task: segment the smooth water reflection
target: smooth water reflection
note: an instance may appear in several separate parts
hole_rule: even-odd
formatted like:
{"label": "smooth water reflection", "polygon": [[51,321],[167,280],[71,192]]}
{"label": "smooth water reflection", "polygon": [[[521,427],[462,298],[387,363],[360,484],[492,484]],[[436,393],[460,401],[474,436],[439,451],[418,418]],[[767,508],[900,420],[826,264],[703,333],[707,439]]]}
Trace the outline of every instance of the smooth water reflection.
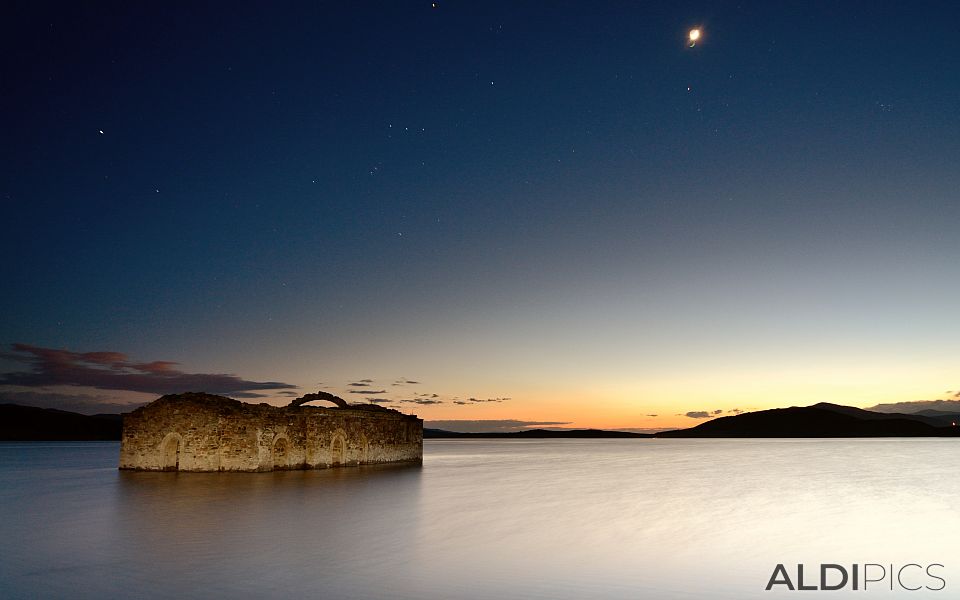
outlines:
{"label": "smooth water reflection", "polygon": [[462,598],[765,598],[783,595],[762,591],[775,563],[945,563],[948,586],[960,584],[955,538],[960,534],[960,469],[950,457],[958,447],[953,440],[471,440],[427,441],[423,467],[395,466],[252,474],[122,473],[116,471],[117,443],[0,444],[0,555],[0,594],[4,597],[179,597]]}

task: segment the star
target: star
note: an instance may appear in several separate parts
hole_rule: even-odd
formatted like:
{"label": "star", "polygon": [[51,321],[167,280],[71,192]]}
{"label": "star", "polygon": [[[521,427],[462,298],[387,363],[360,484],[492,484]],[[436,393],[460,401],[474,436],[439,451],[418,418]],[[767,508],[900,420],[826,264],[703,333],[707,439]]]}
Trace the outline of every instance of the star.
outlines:
{"label": "star", "polygon": [[688,33],[688,37],[689,47],[694,47],[699,40],[701,39],[702,35],[702,30],[698,27],[691,29]]}
{"label": "star", "polygon": [[98,130],[99,134],[102,135],[104,134],[104,131],[102,130]]}

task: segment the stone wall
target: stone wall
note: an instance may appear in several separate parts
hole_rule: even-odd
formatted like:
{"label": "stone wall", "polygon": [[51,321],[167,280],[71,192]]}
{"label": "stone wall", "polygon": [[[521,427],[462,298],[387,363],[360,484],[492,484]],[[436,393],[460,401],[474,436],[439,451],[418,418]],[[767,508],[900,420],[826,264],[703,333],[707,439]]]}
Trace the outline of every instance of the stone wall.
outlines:
{"label": "stone wall", "polygon": [[278,407],[265,404],[249,404],[223,397],[204,394],[181,394],[163,397],[124,416],[120,458],[120,469],[200,471],[268,471],[282,469],[310,469],[337,466],[394,462],[422,462],[422,419],[373,405],[344,408],[331,408],[310,406]]}

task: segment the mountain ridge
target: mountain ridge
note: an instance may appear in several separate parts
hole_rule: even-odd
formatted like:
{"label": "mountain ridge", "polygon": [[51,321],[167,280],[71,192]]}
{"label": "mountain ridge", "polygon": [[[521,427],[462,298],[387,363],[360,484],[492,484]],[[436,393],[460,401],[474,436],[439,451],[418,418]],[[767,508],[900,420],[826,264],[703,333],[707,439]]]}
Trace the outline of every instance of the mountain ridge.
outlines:
{"label": "mountain ridge", "polygon": [[[483,438],[522,439],[679,438],[740,438],[917,437],[960,437],[960,415],[927,409],[914,413],[884,413],[854,407],[822,402],[810,406],[769,409],[715,418],[690,428],[650,433],[592,429],[553,430],[535,429],[513,432],[495,432],[467,433],[424,428],[424,439],[468,439]],[[42,441],[119,440],[122,429],[122,414],[84,415],[68,411],[11,404],[0,404],[0,441]]]}

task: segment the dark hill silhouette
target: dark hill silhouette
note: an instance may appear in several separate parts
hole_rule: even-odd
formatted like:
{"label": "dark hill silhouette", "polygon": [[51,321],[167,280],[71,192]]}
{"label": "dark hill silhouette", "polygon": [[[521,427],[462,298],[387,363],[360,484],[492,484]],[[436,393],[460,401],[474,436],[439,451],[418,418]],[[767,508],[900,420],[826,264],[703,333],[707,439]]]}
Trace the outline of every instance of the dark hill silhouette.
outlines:
{"label": "dark hill silhouette", "polygon": [[951,426],[955,423],[960,423],[960,413],[931,409],[925,409],[911,414],[911,416],[922,416],[933,420],[943,426]]}
{"label": "dark hill silhouette", "polygon": [[873,420],[905,419],[918,421],[937,427],[951,424],[938,417],[924,414],[920,412],[916,413],[883,413],[852,407],[828,403],[818,403],[808,408],[828,410],[862,419]]}
{"label": "dark hill silhouette", "polygon": [[9,441],[66,441],[89,440],[120,440],[122,427],[122,417],[118,414],[105,414],[89,416],[66,411],[9,404],[0,404],[0,440]]}
{"label": "dark hill silhouette", "polygon": [[782,437],[909,437],[959,436],[960,428],[948,426],[943,427],[926,422],[930,417],[911,415],[877,413],[856,408],[823,403],[813,406],[766,410],[718,418],[689,429],[677,430],[658,433],[657,437],[738,437],[749,438]]}
{"label": "dark hill silhouette", "polygon": [[910,414],[915,414],[920,415],[936,417],[948,416],[953,417],[960,416],[960,414],[953,412],[940,410],[930,409],[925,409]]}
{"label": "dark hill silhouette", "polygon": [[[720,437],[762,438],[785,437],[960,437],[960,428],[952,424],[960,422],[960,415],[927,409],[914,414],[883,413],[828,403],[821,403],[811,406],[767,410],[716,418],[689,429],[667,431],[654,434],[590,429],[576,430],[557,430],[535,429],[512,432],[466,433],[424,428],[424,438],[503,438],[507,439],[616,438],[649,438],[654,437],[675,438]],[[9,441],[102,440],[119,440],[122,427],[120,414],[83,415],[66,411],[0,403],[0,440]]]}

